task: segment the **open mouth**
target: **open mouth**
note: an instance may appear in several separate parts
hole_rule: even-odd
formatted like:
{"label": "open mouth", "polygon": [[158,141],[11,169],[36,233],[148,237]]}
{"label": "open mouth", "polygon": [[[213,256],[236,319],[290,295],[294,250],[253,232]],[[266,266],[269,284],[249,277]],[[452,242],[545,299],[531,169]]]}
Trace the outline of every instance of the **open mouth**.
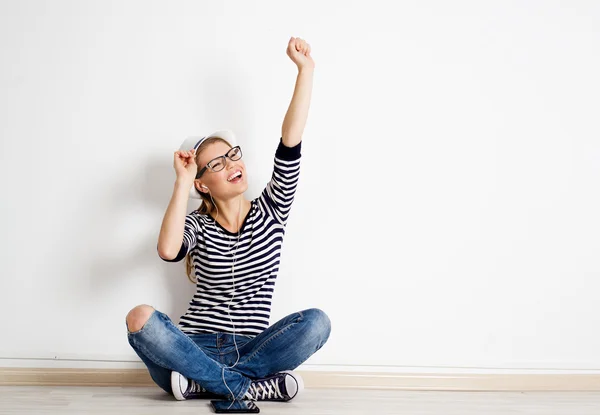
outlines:
{"label": "open mouth", "polygon": [[238,170],[232,174],[228,177],[227,181],[234,184],[239,183],[241,180],[242,182],[242,174],[241,170]]}

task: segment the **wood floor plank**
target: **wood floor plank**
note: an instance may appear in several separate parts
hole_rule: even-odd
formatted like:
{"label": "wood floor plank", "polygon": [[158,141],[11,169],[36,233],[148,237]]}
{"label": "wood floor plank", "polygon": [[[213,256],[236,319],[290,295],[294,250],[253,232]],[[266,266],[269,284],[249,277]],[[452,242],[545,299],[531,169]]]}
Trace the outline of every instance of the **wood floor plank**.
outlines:
{"label": "wood floor plank", "polygon": [[[491,415],[600,415],[600,392],[455,392],[329,389],[306,389],[299,397],[288,403],[258,402],[262,414],[316,415]],[[213,413],[206,400],[176,401],[157,387],[127,387],[1,386],[0,391],[0,414],[86,414],[103,415],[126,414],[130,415],[203,414]]]}

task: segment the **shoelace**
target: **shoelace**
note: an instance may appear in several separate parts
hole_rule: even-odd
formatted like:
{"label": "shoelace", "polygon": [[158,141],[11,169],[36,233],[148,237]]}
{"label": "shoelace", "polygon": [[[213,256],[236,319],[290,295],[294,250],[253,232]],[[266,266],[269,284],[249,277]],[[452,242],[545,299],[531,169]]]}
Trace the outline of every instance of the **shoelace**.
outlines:
{"label": "shoelace", "polygon": [[279,385],[276,379],[269,379],[269,380],[253,383],[251,384],[250,389],[250,394],[253,399],[258,399],[262,400],[276,398],[280,399],[284,399],[283,395],[279,389]]}
{"label": "shoelace", "polygon": [[199,384],[195,381],[194,380],[190,380],[191,384],[189,391],[191,393],[201,392],[205,392],[206,390]]}

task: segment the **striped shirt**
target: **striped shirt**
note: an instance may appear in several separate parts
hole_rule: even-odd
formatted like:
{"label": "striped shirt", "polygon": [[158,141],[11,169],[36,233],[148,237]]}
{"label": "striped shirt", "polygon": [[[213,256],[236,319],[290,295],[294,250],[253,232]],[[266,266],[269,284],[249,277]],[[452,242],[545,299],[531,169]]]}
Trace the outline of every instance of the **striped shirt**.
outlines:
{"label": "striped shirt", "polygon": [[[274,157],[274,168],[271,179],[259,197],[251,201],[251,207],[241,226],[238,244],[238,234],[228,231],[209,215],[195,211],[186,215],[182,247],[177,257],[166,262],[180,261],[189,253],[193,263],[193,271],[197,279],[196,292],[189,304],[187,311],[180,319],[178,327],[186,334],[226,332],[255,337],[268,327],[275,282],[279,269],[280,257],[285,229],[299,178],[301,152],[301,143],[293,147],[285,147],[281,138]],[[232,263],[236,264],[232,278]]]}

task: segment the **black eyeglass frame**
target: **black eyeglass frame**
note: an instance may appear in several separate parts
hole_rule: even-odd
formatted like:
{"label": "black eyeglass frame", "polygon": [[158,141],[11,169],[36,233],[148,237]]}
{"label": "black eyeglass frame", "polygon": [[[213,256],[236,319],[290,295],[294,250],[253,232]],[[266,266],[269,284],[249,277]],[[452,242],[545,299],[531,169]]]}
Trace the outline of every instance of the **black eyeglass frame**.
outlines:
{"label": "black eyeglass frame", "polygon": [[[226,154],[215,158],[209,161],[196,175],[195,179],[199,179],[209,167],[211,171],[216,172],[221,171],[226,166],[227,158],[233,161],[236,161],[242,158],[242,150],[240,146],[235,146],[230,149]],[[213,162],[219,161],[217,160],[222,160],[223,164],[223,168],[216,170],[212,167]],[[234,159],[228,155],[235,150],[239,150],[239,158]]]}

